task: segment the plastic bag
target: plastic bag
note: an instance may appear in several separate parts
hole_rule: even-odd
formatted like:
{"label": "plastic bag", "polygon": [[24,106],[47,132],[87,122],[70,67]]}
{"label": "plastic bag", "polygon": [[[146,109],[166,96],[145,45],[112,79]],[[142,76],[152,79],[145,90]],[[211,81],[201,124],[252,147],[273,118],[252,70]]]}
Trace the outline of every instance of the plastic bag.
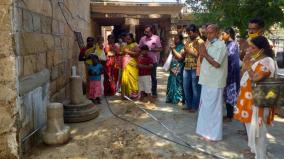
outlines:
{"label": "plastic bag", "polygon": [[170,52],[165,63],[164,62],[163,68],[165,71],[169,71],[171,62],[173,57],[172,52]]}

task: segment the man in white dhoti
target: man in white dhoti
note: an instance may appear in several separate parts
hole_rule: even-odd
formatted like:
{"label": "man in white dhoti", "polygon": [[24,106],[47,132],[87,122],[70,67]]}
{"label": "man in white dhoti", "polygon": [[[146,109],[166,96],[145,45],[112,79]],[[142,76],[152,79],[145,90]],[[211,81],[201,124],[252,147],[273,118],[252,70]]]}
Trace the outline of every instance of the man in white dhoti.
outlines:
{"label": "man in white dhoti", "polygon": [[200,102],[200,106],[198,118],[197,125],[196,133],[204,138],[204,139],[214,141],[222,140],[223,112],[222,114],[223,98],[223,90],[226,84],[227,73],[228,65],[228,60],[227,51],[225,43],[218,39],[218,25],[212,24],[207,27],[207,32],[208,44],[205,51],[201,54],[202,60],[199,82],[202,86]]}

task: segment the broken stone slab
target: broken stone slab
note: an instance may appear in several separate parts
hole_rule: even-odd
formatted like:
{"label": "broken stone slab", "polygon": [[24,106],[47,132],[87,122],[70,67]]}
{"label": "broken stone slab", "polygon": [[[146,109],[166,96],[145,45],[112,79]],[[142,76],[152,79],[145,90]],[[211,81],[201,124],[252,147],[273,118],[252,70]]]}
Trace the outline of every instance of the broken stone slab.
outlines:
{"label": "broken stone slab", "polygon": [[43,141],[45,144],[52,145],[58,145],[66,143],[69,140],[70,136],[70,127],[64,124],[63,115],[63,104],[59,103],[50,103],[47,108],[47,125],[43,132]]}
{"label": "broken stone slab", "polygon": [[19,92],[20,96],[24,96],[27,93],[49,82],[50,78],[50,73],[48,69],[45,69],[37,73],[23,78],[19,80]]}

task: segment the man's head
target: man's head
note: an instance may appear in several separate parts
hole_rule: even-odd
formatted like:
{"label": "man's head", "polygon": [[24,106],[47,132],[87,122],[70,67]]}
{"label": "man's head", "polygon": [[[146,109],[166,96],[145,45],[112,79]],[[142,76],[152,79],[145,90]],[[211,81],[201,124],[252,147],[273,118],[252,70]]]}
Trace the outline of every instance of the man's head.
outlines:
{"label": "man's head", "polygon": [[259,18],[253,18],[255,19],[251,19],[248,24],[248,34],[249,38],[252,38],[250,39],[257,37],[255,36],[263,35],[264,31],[265,24],[263,20]]}
{"label": "man's head", "polygon": [[153,35],[153,27],[151,26],[146,26],[144,30],[144,34],[149,38],[150,37]]}
{"label": "man's head", "polygon": [[205,24],[201,26],[199,30],[201,35],[201,37],[205,42],[207,39],[207,32],[206,34],[207,26],[210,24]]}
{"label": "man's head", "polygon": [[200,35],[198,27],[194,24],[191,24],[190,26],[186,28],[186,32],[187,32],[191,40],[194,40]]}
{"label": "man's head", "polygon": [[219,29],[217,25],[215,24],[211,24],[209,25],[208,25],[206,30],[207,38],[210,42],[211,41],[216,38],[218,38]]}
{"label": "man's head", "polygon": [[88,37],[87,40],[87,47],[89,48],[94,46],[95,40],[93,37]]}

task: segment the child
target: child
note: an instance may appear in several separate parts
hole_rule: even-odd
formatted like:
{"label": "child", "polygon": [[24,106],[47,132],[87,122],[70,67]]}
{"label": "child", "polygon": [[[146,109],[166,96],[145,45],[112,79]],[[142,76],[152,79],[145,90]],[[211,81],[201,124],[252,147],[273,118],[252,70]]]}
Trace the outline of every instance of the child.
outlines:
{"label": "child", "polygon": [[88,98],[92,100],[94,103],[98,104],[102,103],[100,101],[101,92],[102,94],[101,87],[101,75],[103,71],[103,67],[102,66],[99,62],[99,59],[97,55],[91,54],[90,53],[89,58],[92,60],[92,64],[88,66],[89,87],[88,92]]}
{"label": "child", "polygon": [[152,102],[151,89],[151,70],[153,66],[153,61],[149,55],[148,56],[149,49],[147,45],[145,45],[140,48],[141,50],[141,54],[138,59],[139,78],[139,84],[140,100],[143,101],[144,96],[147,95],[148,99],[148,101]]}

